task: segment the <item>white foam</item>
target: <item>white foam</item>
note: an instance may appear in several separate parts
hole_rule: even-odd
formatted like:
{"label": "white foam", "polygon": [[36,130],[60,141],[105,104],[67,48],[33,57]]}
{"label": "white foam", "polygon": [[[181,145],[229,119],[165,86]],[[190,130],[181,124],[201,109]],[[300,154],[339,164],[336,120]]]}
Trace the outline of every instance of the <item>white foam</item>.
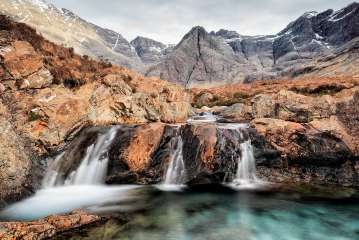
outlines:
{"label": "white foam", "polygon": [[33,220],[56,214],[64,214],[80,208],[84,209],[88,208],[89,212],[94,212],[101,211],[101,207],[107,204],[119,203],[125,201],[129,201],[132,197],[129,193],[129,191],[140,187],[138,186],[132,186],[128,185],[112,187],[101,185],[103,186],[87,185],[80,185],[76,186],[64,186],[60,187],[43,189],[39,191],[33,196],[23,201],[13,204],[0,213],[0,218],[12,220]]}

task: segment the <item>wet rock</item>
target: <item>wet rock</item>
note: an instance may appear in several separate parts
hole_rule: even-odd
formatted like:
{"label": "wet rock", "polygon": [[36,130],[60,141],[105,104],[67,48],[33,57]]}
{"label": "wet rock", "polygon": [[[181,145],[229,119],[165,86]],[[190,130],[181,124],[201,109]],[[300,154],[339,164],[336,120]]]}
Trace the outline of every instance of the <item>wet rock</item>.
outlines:
{"label": "wet rock", "polygon": [[9,239],[14,240],[20,239],[27,240],[27,239],[36,240],[47,239],[53,237],[57,234],[64,232],[101,221],[100,217],[93,215],[86,214],[85,212],[79,210],[69,214],[70,215],[56,216],[51,216],[37,221],[29,222],[8,222],[0,223],[0,238],[5,240]]}
{"label": "wet rock", "polygon": [[162,123],[153,123],[136,128],[133,133],[132,137],[126,149],[123,151],[121,153],[120,159],[125,162],[131,171],[136,172],[142,171],[146,170],[149,166],[151,162],[151,158],[157,149],[158,149],[161,142],[165,127]]}
{"label": "wet rock", "polygon": [[302,162],[303,164],[310,163],[325,165],[333,165],[342,163],[351,158],[353,154],[344,142],[329,132],[325,132],[314,128],[310,128],[310,126],[304,126],[298,123],[288,122],[282,120],[268,119],[256,119],[251,122],[252,126],[263,136],[281,153],[282,157],[294,162]]}
{"label": "wet rock", "polygon": [[216,128],[214,125],[209,124],[207,125],[186,125],[183,129],[181,134],[183,137],[183,156],[185,164],[186,174],[186,179],[191,179],[197,175],[200,172],[204,171],[205,169],[209,171],[214,170],[216,166],[214,164],[215,146],[217,141]]}
{"label": "wet rock", "polygon": [[[271,147],[280,157],[274,158],[268,155],[261,161],[256,161],[259,169],[260,176],[274,182],[295,182],[326,183],[353,186],[358,186],[359,183],[357,174],[354,167],[358,158],[355,152],[353,152],[355,144],[350,142],[351,138],[335,119],[320,121],[314,121],[307,125],[275,119],[256,119],[251,122],[253,127],[257,130],[259,135],[255,138],[265,140],[265,143],[259,148],[255,148],[256,155]],[[278,159],[274,163],[273,160]]]}

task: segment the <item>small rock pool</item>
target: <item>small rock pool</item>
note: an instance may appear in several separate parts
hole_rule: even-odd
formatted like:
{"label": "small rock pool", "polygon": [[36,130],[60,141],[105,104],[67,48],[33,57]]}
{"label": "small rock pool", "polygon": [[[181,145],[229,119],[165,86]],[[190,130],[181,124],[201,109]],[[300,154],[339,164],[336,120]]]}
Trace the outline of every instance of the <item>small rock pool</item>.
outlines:
{"label": "small rock pool", "polygon": [[73,233],[67,233],[55,239],[99,239],[164,240],[307,240],[352,240],[359,239],[359,195],[354,189],[337,189],[321,187],[304,187],[300,186],[258,190],[235,190],[219,186],[202,186],[195,189],[189,189],[177,192],[164,192],[152,187],[144,187],[140,191],[136,190],[139,197],[131,203],[137,206],[127,213],[118,215],[105,223]]}

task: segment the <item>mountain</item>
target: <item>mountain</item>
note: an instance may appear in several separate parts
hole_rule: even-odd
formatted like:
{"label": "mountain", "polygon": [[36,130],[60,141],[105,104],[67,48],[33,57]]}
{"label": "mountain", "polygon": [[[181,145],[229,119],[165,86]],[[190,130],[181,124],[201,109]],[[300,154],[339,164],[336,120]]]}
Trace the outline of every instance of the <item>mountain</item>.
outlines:
{"label": "mountain", "polygon": [[17,21],[26,23],[34,27],[47,38],[59,44],[74,48],[77,53],[90,56],[99,59],[107,59],[112,62],[135,70],[148,76],[158,76],[171,82],[179,83],[187,87],[211,87],[234,83],[251,82],[257,80],[283,78],[293,78],[309,75],[325,76],[330,75],[358,75],[359,71],[354,65],[359,62],[358,52],[359,38],[359,3],[353,3],[338,11],[328,10],[320,13],[316,12],[307,12],[291,23],[276,35],[256,36],[245,36],[233,31],[222,29],[216,32],[208,32],[202,27],[198,26],[191,29],[177,45],[166,45],[160,42],[140,36],[129,42],[119,33],[88,22],[68,10],[58,8],[44,0],[0,0],[0,12],[10,16]]}
{"label": "mountain", "polygon": [[236,60],[236,57],[231,48],[223,39],[210,36],[203,27],[194,27],[189,33],[185,35],[181,42],[163,59],[163,61],[149,69],[146,74],[150,76],[160,76],[160,78],[179,83],[186,86],[201,85],[213,82],[225,81],[227,79],[235,79],[242,74],[237,71],[239,64]]}
{"label": "mountain", "polygon": [[143,69],[142,63],[135,50],[131,44],[120,34],[114,31],[102,28],[86,21],[79,17],[69,10],[65,9],[60,9],[53,5],[43,0],[0,0],[0,13],[10,16],[17,21],[25,23],[33,27],[45,37],[53,42],[74,48],[76,52],[83,55],[87,55],[93,58],[100,58],[107,59],[114,63],[140,71]]}
{"label": "mountain", "polygon": [[168,45],[166,45],[160,42],[144,37],[139,36],[130,42],[131,44],[135,49],[138,55],[145,64],[153,64],[158,62],[167,54],[172,51],[173,47],[174,46]]}
{"label": "mountain", "polygon": [[[193,28],[161,63],[149,69],[147,75],[154,75],[174,82],[178,82],[188,87],[208,87],[239,82],[250,82],[254,80],[282,78],[292,78],[313,73],[318,75],[339,74],[348,74],[345,66],[351,66],[353,61],[357,61],[356,49],[359,33],[359,3],[354,3],[338,11],[328,10],[321,13],[315,12],[307,12],[291,23],[283,30],[276,35],[264,36],[243,36],[234,31],[222,29],[217,32],[208,32],[200,27]],[[350,61],[346,60],[350,52]],[[332,72],[328,71],[329,66]]]}

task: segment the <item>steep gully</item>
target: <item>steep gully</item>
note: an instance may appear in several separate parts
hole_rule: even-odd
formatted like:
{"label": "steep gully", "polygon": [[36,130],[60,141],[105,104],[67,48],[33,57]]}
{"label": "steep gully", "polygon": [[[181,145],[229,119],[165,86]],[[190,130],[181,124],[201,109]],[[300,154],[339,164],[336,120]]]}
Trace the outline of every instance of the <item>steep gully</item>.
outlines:
{"label": "steep gully", "polygon": [[[100,213],[114,208],[125,209],[126,202],[135,198],[130,193],[140,186],[132,185],[104,185],[113,172],[110,167],[114,168],[113,157],[114,152],[122,143],[121,138],[134,128],[127,126],[112,126],[110,127],[99,127],[85,130],[78,138],[71,143],[68,149],[58,154],[50,163],[43,179],[42,188],[32,197],[7,208],[0,214],[1,218],[15,220],[30,220],[48,216],[52,214],[63,214],[78,208],[83,208],[92,213]],[[248,126],[244,124],[223,124],[215,123],[216,117],[209,113],[203,113],[189,120],[187,124],[165,126],[174,135],[168,135],[167,153],[157,157],[160,162],[162,175],[157,185],[160,190],[177,190],[194,180],[204,172],[201,159],[196,159],[191,163],[187,157],[188,153],[188,140],[184,134],[187,127],[201,128],[208,124],[212,125],[222,134],[230,134],[234,138],[227,142],[225,138],[221,140],[224,149],[228,144],[233,144],[232,140],[240,142],[232,146],[237,153],[230,158],[230,165],[238,165],[232,171],[224,172],[223,183],[233,187],[254,187],[264,184],[256,177],[256,168],[251,141],[248,137]],[[193,168],[193,162],[197,162],[198,166]],[[31,205],[31,210],[27,207]]]}

